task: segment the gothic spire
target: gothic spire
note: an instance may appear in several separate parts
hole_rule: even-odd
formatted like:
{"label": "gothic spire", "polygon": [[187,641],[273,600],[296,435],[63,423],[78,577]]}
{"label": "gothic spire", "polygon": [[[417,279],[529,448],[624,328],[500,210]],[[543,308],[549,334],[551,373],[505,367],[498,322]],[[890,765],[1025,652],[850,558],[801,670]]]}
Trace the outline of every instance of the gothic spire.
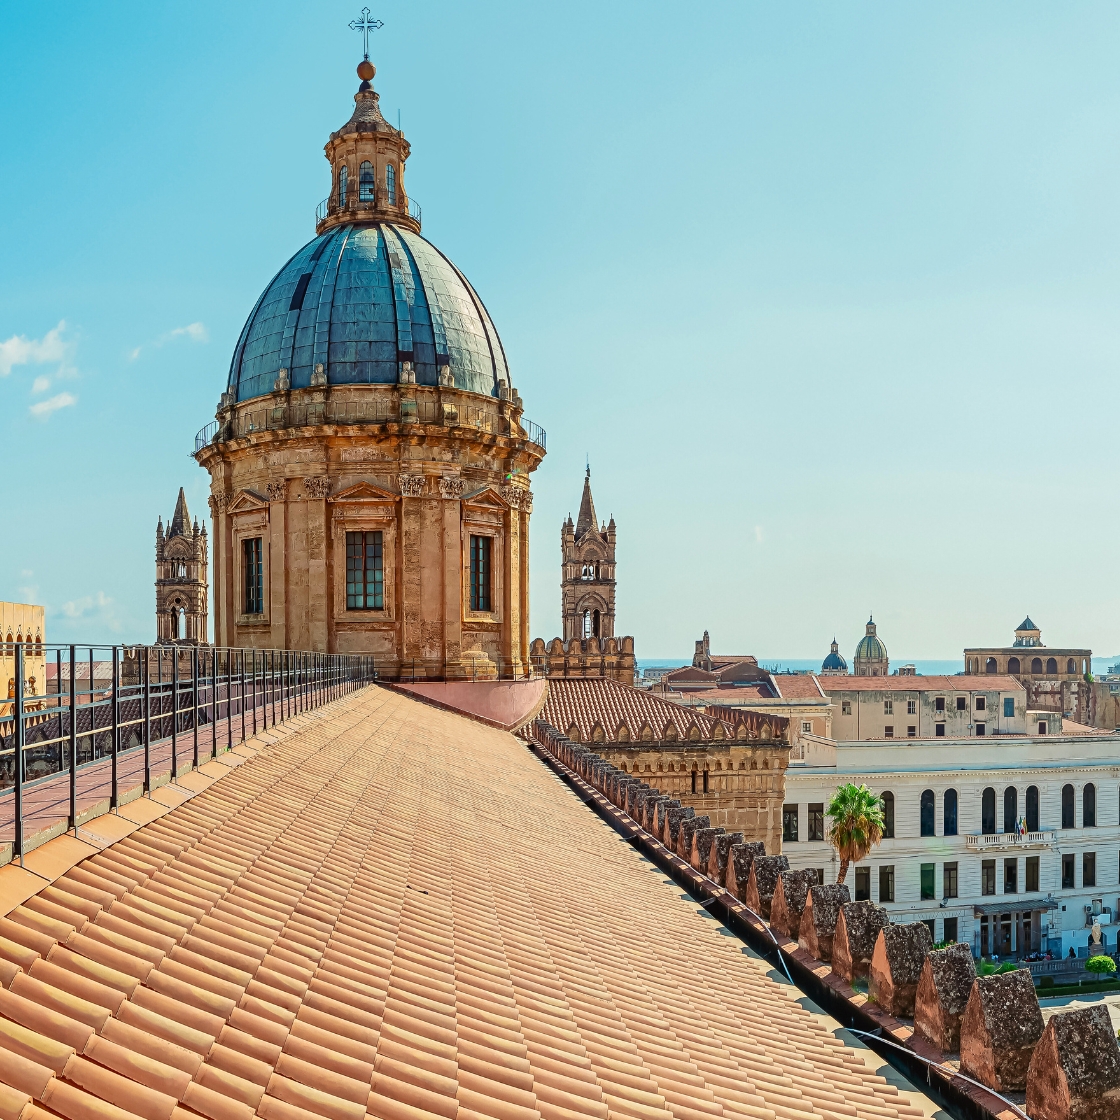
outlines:
{"label": "gothic spire", "polygon": [[168,532],[168,537],[189,535],[191,523],[185,497],[184,490],[181,486],[178,496],[173,517]]}
{"label": "gothic spire", "polygon": [[590,470],[588,465],[585,477],[585,481],[579,515],[576,527],[576,540],[580,539],[589,531],[598,530],[599,526],[596,516],[590,485]]}

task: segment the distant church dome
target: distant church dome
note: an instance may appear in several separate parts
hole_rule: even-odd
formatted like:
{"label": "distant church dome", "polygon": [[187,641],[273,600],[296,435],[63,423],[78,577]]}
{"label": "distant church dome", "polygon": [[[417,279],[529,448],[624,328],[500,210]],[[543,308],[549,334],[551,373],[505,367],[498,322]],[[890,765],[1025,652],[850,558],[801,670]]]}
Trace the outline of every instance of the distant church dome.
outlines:
{"label": "distant church dome", "polygon": [[822,673],[846,674],[848,670],[847,662],[839,652],[837,641],[834,639],[831,644],[831,650],[822,663]]}
{"label": "distant church dome", "polygon": [[869,618],[864,636],[857,645],[854,658],[854,673],[858,676],[886,676],[889,670],[889,660],[887,650],[883,642],[877,636],[875,623]]}

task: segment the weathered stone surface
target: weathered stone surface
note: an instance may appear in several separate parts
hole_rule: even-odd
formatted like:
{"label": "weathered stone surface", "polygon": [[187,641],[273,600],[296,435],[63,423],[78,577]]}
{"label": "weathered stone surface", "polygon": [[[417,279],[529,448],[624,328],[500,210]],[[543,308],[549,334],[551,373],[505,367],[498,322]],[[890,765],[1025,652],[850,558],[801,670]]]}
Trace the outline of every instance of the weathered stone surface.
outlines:
{"label": "weathered stone surface", "polygon": [[710,827],[710,819],[707,815],[698,816],[694,814],[682,819],[680,829],[677,839],[676,850],[677,855],[687,861],[691,856],[693,836],[698,829]]}
{"label": "weathered stone surface", "polygon": [[815,958],[826,962],[831,960],[834,934],[842,905],[850,902],[850,894],[846,884],[811,885],[801,918],[798,936],[799,946]]}
{"label": "weathered stone surface", "polygon": [[942,1053],[959,1050],[961,1021],[976,977],[975,963],[969,945],[958,943],[944,949],[931,951],[923,964],[915,999],[914,1028]]}
{"label": "weathered stone surface", "polygon": [[665,835],[662,839],[666,847],[675,852],[679,838],[682,821],[695,816],[695,810],[690,806],[678,806],[669,809],[666,825]]}
{"label": "weathered stone surface", "polygon": [[678,799],[668,798],[658,804],[655,826],[653,830],[654,834],[659,840],[663,839],[667,826],[669,812],[674,808],[680,808],[680,802]]}
{"label": "weathered stone surface", "polygon": [[722,832],[714,840],[709,856],[707,871],[707,875],[716,882],[724,885],[728,861],[728,855],[733,845],[742,843],[743,837],[742,832]]}
{"label": "weathered stone surface", "polygon": [[932,948],[932,937],[927,926],[921,922],[890,924],[881,929],[875,944],[868,975],[868,996],[893,1016],[909,1016],[913,1013],[917,987],[925,959]]}
{"label": "weathered stone surface", "polygon": [[643,825],[647,831],[656,836],[660,830],[658,823],[659,817],[663,806],[667,806],[673,799],[664,794],[647,802],[645,819]]}
{"label": "weathered stone surface", "polygon": [[693,836],[689,862],[693,868],[706,874],[711,851],[715,840],[724,831],[722,827],[712,827],[698,828]]}
{"label": "weathered stone surface", "polygon": [[773,856],[761,855],[754,858],[750,868],[745,895],[745,904],[756,913],[769,921],[773,897],[781,872],[789,869],[788,859],[785,855]]}
{"label": "weathered stone surface", "polygon": [[729,851],[725,867],[725,888],[740,901],[745,901],[747,884],[751,867],[754,859],[765,855],[765,847],[761,841],[751,841],[732,845]]}
{"label": "weathered stone surface", "polygon": [[808,870],[782,870],[779,875],[771,902],[769,921],[772,928],[792,939],[798,938],[802,916],[810,889],[816,882],[815,872]]}
{"label": "weathered stone surface", "polygon": [[855,979],[867,976],[874,950],[880,931],[889,924],[888,911],[870,901],[866,900],[842,905],[833,938],[832,955],[832,970],[851,984]]}
{"label": "weathered stone surface", "polygon": [[1029,1061],[1026,1090],[1026,1108],[1033,1120],[1118,1120],[1120,1116],[1120,1051],[1107,1008],[1100,1003],[1090,1007],[1052,1015]]}
{"label": "weathered stone surface", "polygon": [[973,984],[961,1025],[960,1048],[962,1071],[998,1091],[1024,1089],[1027,1073],[1034,1049],[1043,1032],[1043,1021],[1031,974],[1024,968],[1012,972],[977,978]]}

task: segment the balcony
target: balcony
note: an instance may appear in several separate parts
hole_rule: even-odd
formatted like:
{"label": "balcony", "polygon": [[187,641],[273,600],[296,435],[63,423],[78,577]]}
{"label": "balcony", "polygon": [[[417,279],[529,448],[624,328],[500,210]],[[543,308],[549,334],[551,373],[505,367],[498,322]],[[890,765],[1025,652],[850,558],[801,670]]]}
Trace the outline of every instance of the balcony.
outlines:
{"label": "balcony", "polygon": [[965,835],[966,846],[969,851],[986,851],[1016,850],[1051,847],[1055,843],[1056,833],[1052,831],[1035,831],[1020,835],[1015,833],[975,834]]}
{"label": "balcony", "polygon": [[421,207],[410,197],[406,199],[401,193],[394,193],[391,197],[385,189],[364,185],[357,191],[352,190],[340,200],[336,194],[324,199],[316,209],[316,230],[329,218],[340,214],[352,218],[356,221],[391,220],[405,215],[421,226]]}

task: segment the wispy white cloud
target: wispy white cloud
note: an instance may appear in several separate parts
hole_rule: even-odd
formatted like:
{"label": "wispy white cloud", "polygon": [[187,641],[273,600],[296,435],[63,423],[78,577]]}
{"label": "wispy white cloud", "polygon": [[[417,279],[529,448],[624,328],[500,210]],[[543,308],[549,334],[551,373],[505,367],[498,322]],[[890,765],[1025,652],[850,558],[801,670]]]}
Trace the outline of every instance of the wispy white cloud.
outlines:
{"label": "wispy white cloud", "polygon": [[32,416],[45,420],[60,409],[72,406],[77,403],[77,397],[68,392],[63,392],[32,405],[29,410]]}
{"label": "wispy white cloud", "polygon": [[756,543],[762,543],[764,536],[762,525],[754,525],[754,534]]}
{"label": "wispy white cloud", "polygon": [[33,394],[38,394],[46,391],[50,387],[51,379],[46,375],[39,375],[34,379],[31,390]]}
{"label": "wispy white cloud", "polygon": [[22,585],[18,589],[23,601],[29,603],[35,603],[38,597],[39,588],[37,583],[33,582],[34,574],[34,570],[25,569],[20,572],[22,580],[29,581]]}
{"label": "wispy white cloud", "polygon": [[23,365],[57,363],[59,375],[71,375],[76,372],[69,363],[73,350],[74,342],[63,337],[66,327],[65,321],[61,320],[58,325],[39,339],[30,339],[22,335],[15,335],[4,341],[0,341],[0,377],[7,377],[15,367]]}
{"label": "wispy white cloud", "polygon": [[96,612],[104,611],[112,605],[113,600],[99,590],[95,595],[84,597],[64,603],[60,608],[62,614],[71,619],[80,619]]}
{"label": "wispy white cloud", "polygon": [[139,345],[130,351],[130,360],[136,360],[147,349],[154,349],[159,348],[177,339],[183,338],[196,343],[205,343],[209,341],[208,330],[202,322],[195,322],[184,326],[175,328],[161,335],[153,341]]}

